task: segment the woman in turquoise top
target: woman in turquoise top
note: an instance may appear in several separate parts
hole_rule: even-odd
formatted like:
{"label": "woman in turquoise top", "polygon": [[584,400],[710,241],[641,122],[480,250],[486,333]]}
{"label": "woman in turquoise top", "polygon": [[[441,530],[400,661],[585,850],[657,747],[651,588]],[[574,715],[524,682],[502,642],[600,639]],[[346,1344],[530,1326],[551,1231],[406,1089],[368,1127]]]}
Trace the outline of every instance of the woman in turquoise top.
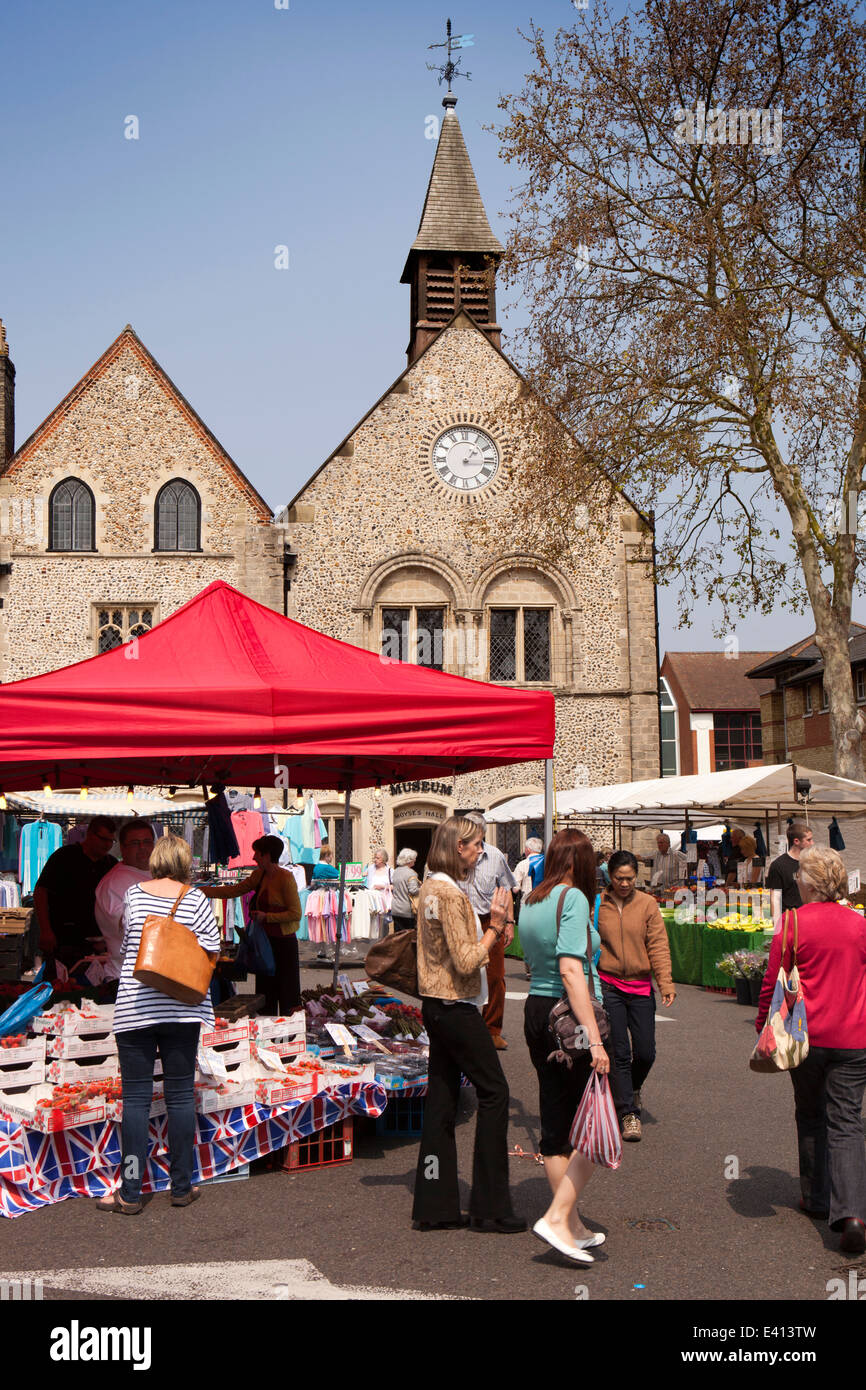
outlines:
{"label": "woman in turquoise top", "polygon": [[[590,995],[587,934],[590,938],[590,957],[600,947],[600,937],[590,926],[590,904],[595,904],[596,856],[590,841],[580,830],[564,830],[553,837],[546,852],[544,880],[529,894],[521,910],[520,940],[532,976],[525,1008],[524,1033],[538,1077],[541,1126],[540,1149],[553,1198],[546,1212],[532,1229],[540,1238],[575,1262],[592,1263],[589,1249],[602,1243],[606,1237],[585,1227],[578,1210],[579,1197],[593,1171],[590,1162],[571,1147],[569,1136],[574,1116],[593,1069],[603,1076],[609,1072],[609,1058],[601,1041]],[[548,1028],[549,1010],[566,992],[574,1014],[589,1036],[590,1050],[577,1055],[572,1067],[547,1060],[555,1046]],[[594,970],[591,974],[594,997],[601,1003],[600,984]],[[562,914],[557,934],[557,912],[563,898]]]}

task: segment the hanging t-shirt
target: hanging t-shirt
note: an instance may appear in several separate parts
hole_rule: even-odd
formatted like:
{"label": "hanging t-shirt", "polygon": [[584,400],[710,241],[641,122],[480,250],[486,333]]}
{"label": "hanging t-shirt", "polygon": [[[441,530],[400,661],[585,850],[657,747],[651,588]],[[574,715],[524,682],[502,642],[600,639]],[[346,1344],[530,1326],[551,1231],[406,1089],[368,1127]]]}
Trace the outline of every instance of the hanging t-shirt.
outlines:
{"label": "hanging t-shirt", "polygon": [[19,879],[24,897],[32,893],[37,881],[49,859],[62,844],[62,832],[59,824],[42,820],[25,825],[21,833],[19,849]]}
{"label": "hanging t-shirt", "polygon": [[264,835],[262,815],[255,811],[245,810],[234,812],[231,817],[231,824],[238,842],[239,854],[229,859],[228,868],[254,866],[253,843]]}

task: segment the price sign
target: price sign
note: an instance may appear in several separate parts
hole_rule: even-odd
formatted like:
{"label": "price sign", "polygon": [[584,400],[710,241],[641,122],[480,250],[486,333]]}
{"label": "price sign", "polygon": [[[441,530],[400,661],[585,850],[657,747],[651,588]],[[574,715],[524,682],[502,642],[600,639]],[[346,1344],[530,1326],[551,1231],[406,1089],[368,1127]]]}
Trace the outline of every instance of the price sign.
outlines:
{"label": "price sign", "polygon": [[351,1025],[352,1032],[358,1036],[363,1041],[383,1052],[387,1055],[388,1049],[384,1046],[376,1033],[366,1025],[360,1024],[358,1025]]}
{"label": "price sign", "polygon": [[355,986],[346,973],[340,972],[337,977],[339,985],[345,997],[350,998],[354,997],[356,992]]}
{"label": "price sign", "polygon": [[350,1053],[354,1044],[354,1038],[352,1032],[343,1024],[329,1022],[325,1026],[326,1030],[337,1044],[347,1053]]}
{"label": "price sign", "polygon": [[848,872],[848,893],[849,895],[860,891],[861,885],[861,877],[859,868]]}

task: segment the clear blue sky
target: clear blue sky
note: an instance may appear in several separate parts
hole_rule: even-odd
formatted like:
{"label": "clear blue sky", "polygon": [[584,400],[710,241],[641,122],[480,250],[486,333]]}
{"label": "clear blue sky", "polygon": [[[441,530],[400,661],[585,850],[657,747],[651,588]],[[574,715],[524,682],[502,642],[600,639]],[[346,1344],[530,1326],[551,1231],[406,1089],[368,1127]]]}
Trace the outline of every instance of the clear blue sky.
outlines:
{"label": "clear blue sky", "polygon": [[[264,497],[275,507],[290,498],[405,366],[410,291],[398,281],[419,217],[435,145],[426,135],[428,115],[441,115],[442,89],[425,65],[450,13],[455,33],[474,33],[476,44],[462,55],[473,80],[456,82],[461,123],[490,219],[503,242],[513,171],[499,160],[497,137],[482,126],[498,121],[498,95],[519,90],[530,59],[518,31],[533,22],[551,32],[580,18],[569,0],[473,0],[460,7],[417,1],[289,0],[290,9],[276,9],[274,0],[149,0],[133,5],[94,0],[6,0],[3,18],[3,228],[0,246],[0,310],[17,370],[17,442],[25,439],[129,322]],[[776,648],[804,633],[808,620],[780,615],[739,625],[741,647]],[[662,649],[714,648],[709,622],[676,634],[673,598],[661,591]],[[505,348],[520,315],[520,304],[500,309]],[[289,270],[274,268],[274,247],[289,247]],[[139,139],[124,138],[129,116],[139,119]]]}

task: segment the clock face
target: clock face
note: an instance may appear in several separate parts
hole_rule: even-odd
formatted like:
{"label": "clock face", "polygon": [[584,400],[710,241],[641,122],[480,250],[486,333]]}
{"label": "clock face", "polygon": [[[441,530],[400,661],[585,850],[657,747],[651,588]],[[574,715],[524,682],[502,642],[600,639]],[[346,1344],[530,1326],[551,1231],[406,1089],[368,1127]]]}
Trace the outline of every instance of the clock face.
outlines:
{"label": "clock face", "polygon": [[460,425],[449,428],[439,436],[433,448],[433,465],[440,478],[455,490],[472,491],[484,486],[492,480],[499,467],[499,453],[491,438],[483,431],[473,426]]}

